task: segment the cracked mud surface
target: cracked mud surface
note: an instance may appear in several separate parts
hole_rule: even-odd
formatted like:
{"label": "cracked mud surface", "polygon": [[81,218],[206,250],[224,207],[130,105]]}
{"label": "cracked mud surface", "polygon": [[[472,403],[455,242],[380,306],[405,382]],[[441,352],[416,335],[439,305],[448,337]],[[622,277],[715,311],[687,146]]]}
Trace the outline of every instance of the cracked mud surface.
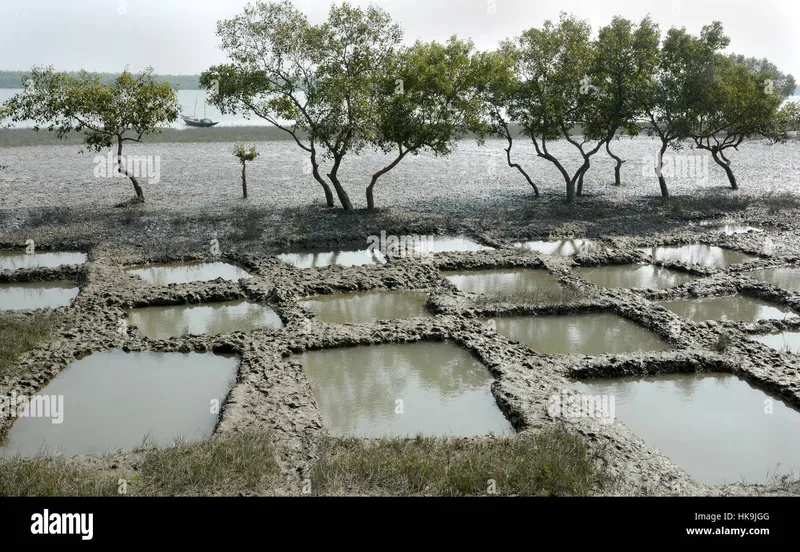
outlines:
{"label": "cracked mud surface", "polygon": [[[616,487],[605,492],[617,495],[713,495],[800,494],[800,490],[740,484],[713,487],[695,481],[681,468],[617,420],[609,424],[593,418],[552,418],[547,404],[553,394],[578,393],[570,379],[686,372],[729,372],[796,407],[800,407],[800,365],[798,357],[749,340],[747,336],[800,327],[800,319],[741,322],[691,322],[653,303],[660,300],[741,294],[771,301],[800,313],[800,295],[748,277],[749,269],[791,265],[800,261],[794,213],[774,213],[758,204],[732,210],[737,222],[760,227],[765,231],[728,235],[695,225],[698,220],[716,218],[730,210],[708,208],[691,213],[662,210],[645,201],[624,208],[588,198],[567,215],[554,202],[544,201],[524,218],[495,211],[457,218],[397,210],[348,214],[310,208],[303,211],[220,210],[204,219],[191,212],[176,221],[176,214],[141,206],[132,225],[119,224],[120,210],[100,210],[96,217],[74,217],[67,223],[38,227],[7,225],[0,235],[1,247],[22,249],[26,239],[35,239],[38,249],[82,249],[90,255],[86,265],[47,269],[0,271],[0,283],[76,279],[82,289],[72,306],[59,308],[66,320],[53,340],[22,358],[11,375],[0,379],[0,394],[36,392],[78,356],[107,349],[235,353],[241,357],[236,384],[228,396],[215,432],[235,432],[251,427],[271,428],[280,444],[283,482],[275,494],[299,494],[316,457],[316,442],[325,430],[311,388],[295,353],[319,348],[388,343],[449,340],[472,352],[493,374],[492,392],[501,410],[518,432],[534,432],[560,422],[588,438],[591,447],[603,447],[610,473],[619,479]],[[612,312],[654,332],[671,345],[669,352],[595,355],[540,355],[488,328],[478,317],[499,315],[592,312]],[[121,336],[117,324],[131,307],[245,299],[268,304],[281,318],[286,327],[214,336],[186,336],[157,341],[140,336],[134,327]],[[637,248],[665,244],[707,243],[755,255],[756,259],[724,270],[672,262],[654,262],[698,276],[686,284],[664,290],[600,288],[570,273],[572,268],[647,261]],[[383,230],[390,234],[463,234],[497,250],[402,259],[383,265],[295,269],[274,256],[306,247],[364,246],[367,237]],[[561,278],[562,284],[591,292],[569,305],[503,304],[489,307],[457,289],[440,274],[442,270],[504,268],[542,268]],[[296,300],[318,294],[381,289],[424,290],[429,293],[428,309],[437,316],[354,325],[322,324]],[[253,275],[251,279],[154,286],[122,270],[129,265],[190,259],[223,261],[238,265]],[[513,247],[513,242],[553,237],[591,238],[610,248],[605,252],[564,257],[543,255]],[[120,453],[104,456],[83,456],[72,459],[98,471],[136,469],[141,453]],[[714,347],[722,330],[733,336],[730,346],[721,353]],[[258,219],[259,231],[241,232],[241,216]],[[222,246],[219,257],[208,253],[208,238],[213,235]],[[10,419],[1,419],[0,436],[8,431]]]}

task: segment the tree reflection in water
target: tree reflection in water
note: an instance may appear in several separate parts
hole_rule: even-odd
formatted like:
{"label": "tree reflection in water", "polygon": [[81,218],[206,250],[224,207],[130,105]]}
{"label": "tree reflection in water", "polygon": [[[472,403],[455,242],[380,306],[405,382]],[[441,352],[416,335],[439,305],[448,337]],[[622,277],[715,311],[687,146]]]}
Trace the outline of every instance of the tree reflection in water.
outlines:
{"label": "tree reflection in water", "polygon": [[[420,433],[431,435],[456,435],[460,436],[507,432],[512,429],[498,408],[489,389],[493,379],[487,369],[468,352],[451,343],[424,342],[411,344],[392,344],[311,351],[300,355],[327,428],[334,434],[372,437],[413,435]],[[402,402],[402,413],[396,413],[398,399]]]}
{"label": "tree reflection in water", "polygon": [[128,324],[138,326],[141,335],[156,339],[160,339],[189,334],[204,334],[215,335],[240,331],[247,331],[261,327],[278,328],[282,327],[282,322],[275,312],[266,306],[244,301],[230,301],[205,304],[149,307],[131,310],[128,317]]}

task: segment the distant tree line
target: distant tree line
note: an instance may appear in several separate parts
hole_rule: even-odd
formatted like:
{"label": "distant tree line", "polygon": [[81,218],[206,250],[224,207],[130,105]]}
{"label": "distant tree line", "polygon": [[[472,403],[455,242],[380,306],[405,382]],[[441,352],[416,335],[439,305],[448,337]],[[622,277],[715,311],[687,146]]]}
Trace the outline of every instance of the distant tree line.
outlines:
{"label": "distant tree line", "polygon": [[[167,83],[174,87],[184,90],[200,90],[199,75],[153,75],[154,81],[158,83]],[[0,71],[0,89],[19,89],[24,88],[24,78],[27,72],[21,71]],[[98,77],[102,83],[109,84],[119,77],[120,73],[103,73],[91,72],[90,75]],[[81,72],[66,72],[69,76],[74,77],[78,76]]]}
{"label": "distant tree line", "polygon": [[[667,149],[695,148],[708,151],[735,190],[738,186],[728,154],[745,140],[762,137],[773,143],[783,141],[800,126],[800,103],[785,101],[797,88],[796,80],[767,60],[722,53],[730,43],[719,22],[712,22],[695,35],[673,26],[664,36],[649,16],[636,23],[617,16],[594,37],[589,23],[566,13],[504,41],[493,51],[479,51],[471,41],[452,36],[449,40],[404,44],[404,32],[385,11],[374,6],[358,7],[342,1],[331,6],[327,20],[314,25],[288,0],[273,2],[257,0],[236,16],[217,23],[217,33],[228,62],[208,68],[198,79],[219,111],[257,116],[283,132],[308,156],[309,171],[323,192],[328,207],[354,208],[340,171],[343,163],[368,148],[388,154],[387,164],[374,173],[364,187],[368,208],[375,208],[374,189],[380,179],[407,158],[425,152],[444,157],[466,136],[501,138],[508,166],[517,170],[537,197],[539,193],[529,159],[516,159],[511,150],[518,140],[530,140],[536,156],[550,163],[563,178],[568,204],[583,194],[584,178],[595,155],[604,150],[615,162],[615,185],[621,185],[620,169],[624,161],[611,150],[618,136],[646,134],[658,139],[660,146],[652,173],[664,198],[669,196],[662,160]],[[173,86],[159,81],[150,68],[138,77],[127,72],[106,82],[98,73],[57,73],[51,68],[35,67],[20,79],[24,90],[0,107],[0,119],[31,120],[63,136],[71,132],[84,133],[86,145],[99,149],[116,145],[120,157],[124,141],[137,141],[177,118],[179,107]],[[243,192],[246,196],[245,165],[251,153],[241,149]],[[574,155],[559,153],[550,146],[557,141],[567,144]],[[131,178],[139,202],[145,200],[137,180]]]}

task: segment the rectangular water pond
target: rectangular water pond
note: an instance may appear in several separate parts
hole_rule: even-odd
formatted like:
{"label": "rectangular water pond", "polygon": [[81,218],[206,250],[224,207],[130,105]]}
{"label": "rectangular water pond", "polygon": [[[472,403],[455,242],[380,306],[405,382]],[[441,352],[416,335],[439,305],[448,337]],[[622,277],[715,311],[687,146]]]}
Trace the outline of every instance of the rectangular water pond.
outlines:
{"label": "rectangular water pond", "polygon": [[99,454],[137,448],[146,438],[149,445],[166,446],[180,436],[190,442],[211,436],[218,420],[218,409],[211,408],[213,404],[221,405],[235,379],[239,360],[235,357],[193,353],[124,352],[120,350],[111,350],[92,354],[74,362],[60,373],[44,388],[37,393],[32,404],[49,404],[50,410],[38,410],[39,417],[19,417],[12,426],[0,454],[34,456],[41,452],[48,454]]}
{"label": "rectangular water pond", "polygon": [[787,331],[785,332],[774,333],[756,336],[750,336],[755,340],[769,347],[782,352],[787,352],[795,354],[800,353],[800,331]]}
{"label": "rectangular water pond", "polygon": [[6,283],[0,285],[0,310],[12,310],[54,308],[65,306],[69,306],[80,291],[76,282],[68,281],[47,281],[41,282]]}
{"label": "rectangular water pond", "polygon": [[573,273],[598,286],[608,288],[631,288],[664,289],[684,284],[694,279],[692,275],[682,272],[649,264],[628,264],[597,267],[581,267],[573,269]]}
{"label": "rectangular water pond", "polygon": [[793,292],[800,292],[800,268],[796,267],[779,267],[775,268],[765,269],[746,272],[744,275],[760,280],[768,284]]}
{"label": "rectangular water pond", "polygon": [[738,251],[703,244],[694,244],[679,246],[662,246],[638,249],[657,261],[668,262],[681,262],[687,264],[696,264],[704,267],[725,269],[731,265],[745,262],[758,258]]}
{"label": "rectangular water pond", "polygon": [[519,242],[515,243],[513,247],[523,247],[539,253],[550,255],[571,256],[578,254],[590,254],[603,252],[609,249],[596,241],[585,239],[572,239],[570,240],[555,240]]}
{"label": "rectangular water pond", "polygon": [[487,369],[467,351],[452,343],[440,342],[425,342],[409,344],[391,344],[310,351],[299,355],[322,415],[323,423],[330,433],[338,436],[379,437],[407,437],[422,434],[428,436],[469,436],[513,433],[513,429],[498,407],[490,389],[493,378]]}
{"label": "rectangular water pond", "polygon": [[279,329],[283,327],[281,319],[273,310],[266,306],[245,301],[231,301],[194,305],[159,306],[131,309],[127,318],[128,324],[137,326],[141,335],[154,339],[166,339],[171,337],[192,334],[197,335],[201,334],[216,335],[237,332],[245,332],[258,328],[268,328]]}
{"label": "rectangular water pond", "polygon": [[4,250],[0,252],[0,270],[11,270],[35,268],[48,268],[57,267],[63,265],[73,265],[84,264],[87,259],[86,254],[81,252],[36,252],[28,254],[23,251],[10,251]]}
{"label": "rectangular water pond", "polygon": [[125,270],[141,278],[149,284],[163,286],[171,284],[179,284],[214,280],[218,278],[235,282],[240,279],[252,277],[249,273],[237,266],[221,262],[178,262],[127,268]]}
{"label": "rectangular water pond", "polygon": [[382,320],[432,316],[425,306],[428,296],[423,292],[395,291],[371,291],[362,292],[316,296],[300,302],[303,307],[313,311],[321,322],[336,324],[359,323],[369,323]]}
{"label": "rectangular water pond", "polygon": [[535,294],[537,290],[546,290],[551,291],[563,289],[555,275],[550,274],[543,270],[533,269],[493,269],[489,270],[453,271],[443,271],[442,275],[458,289],[464,292],[479,294],[498,294],[505,295],[522,294],[526,295]]}
{"label": "rectangular water pond", "polygon": [[278,258],[290,265],[300,269],[313,268],[321,268],[334,265],[345,267],[360,266],[372,264],[383,264],[387,261],[380,251],[376,249],[372,250],[365,249],[363,250],[352,250],[316,251],[289,253],[279,254]]}
{"label": "rectangular water pond", "polygon": [[731,296],[656,302],[656,303],[679,316],[696,322],[712,320],[753,322],[768,319],[776,319],[793,318],[797,316],[787,308],[743,295],[736,294]]}
{"label": "rectangular water pond", "polygon": [[[658,449],[697,480],[707,484],[726,484],[744,481],[748,483],[766,483],[767,473],[774,474],[779,463],[781,473],[800,468],[800,412],[771,397],[731,374],[663,374],[644,378],[621,378],[588,380],[574,384],[586,395],[613,397],[614,410],[613,415],[639,437]],[[765,413],[765,404],[772,404],[772,413]]]}
{"label": "rectangular water pond", "polygon": [[544,354],[579,354],[586,355],[621,354],[642,351],[658,351],[670,349],[670,345],[652,332],[622,317],[608,313],[590,313],[592,314],[497,317],[483,321],[493,320],[497,332],[511,339],[521,342],[536,352]]}

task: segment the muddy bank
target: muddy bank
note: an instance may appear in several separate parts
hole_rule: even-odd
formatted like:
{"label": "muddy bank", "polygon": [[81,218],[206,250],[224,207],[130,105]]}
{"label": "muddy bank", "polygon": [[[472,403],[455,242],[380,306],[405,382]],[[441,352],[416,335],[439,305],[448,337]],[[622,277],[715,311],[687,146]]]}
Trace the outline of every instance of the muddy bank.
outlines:
{"label": "muddy bank", "polygon": [[[659,300],[741,294],[767,300],[791,309],[800,308],[800,295],[750,278],[744,270],[793,264],[800,255],[794,213],[774,212],[768,203],[722,202],[717,208],[677,210],[647,202],[616,204],[588,198],[566,214],[555,203],[518,206],[516,216],[506,216],[507,210],[473,208],[465,218],[446,213],[419,213],[396,209],[367,213],[344,214],[321,209],[228,210],[222,206],[210,215],[149,209],[95,213],[56,224],[27,225],[23,215],[18,228],[6,226],[0,237],[3,247],[23,248],[26,239],[34,239],[39,249],[61,248],[89,253],[86,265],[0,272],[0,282],[46,281],[67,278],[77,280],[82,290],[71,307],[60,307],[65,322],[52,341],[22,358],[12,375],[0,379],[0,394],[36,392],[77,357],[105,349],[235,353],[241,358],[236,384],[228,395],[216,431],[219,435],[252,427],[271,428],[280,444],[283,485],[273,491],[278,494],[300,494],[316,457],[316,442],[324,430],[320,412],[296,354],[307,350],[357,345],[448,340],[469,350],[488,367],[495,379],[491,390],[501,410],[517,432],[534,432],[560,422],[587,437],[593,447],[603,447],[611,472],[620,482],[609,494],[655,495],[784,494],[791,490],[739,485],[719,487],[701,484],[617,420],[609,424],[590,418],[552,418],[547,407],[552,395],[578,393],[570,382],[575,379],[682,372],[730,372],[800,408],[800,374],[796,355],[775,351],[746,337],[800,326],[798,319],[739,322],[691,322],[654,303]],[[477,319],[488,315],[611,312],[654,332],[671,347],[659,353],[606,354],[598,356],[538,354],[486,326]],[[131,307],[210,302],[245,298],[270,305],[286,326],[281,330],[264,329],[216,336],[186,336],[156,341],[139,335],[135,326],[120,334],[120,322]],[[678,262],[655,263],[696,276],[692,281],[668,290],[601,288],[572,273],[579,266],[623,265],[647,259],[638,248],[691,242],[722,246],[754,255],[749,263],[721,269]],[[364,247],[366,238],[383,230],[390,234],[465,234],[496,250],[404,258],[382,265],[296,269],[280,261],[274,254],[308,248]],[[564,305],[489,304],[457,289],[441,275],[444,270],[514,267],[546,270],[585,295]],[[297,300],[315,294],[387,289],[428,291],[428,309],[438,316],[342,326],[322,323]],[[253,277],[234,282],[221,280],[155,287],[124,271],[125,266],[181,260],[225,261],[241,267]],[[609,250],[566,257],[544,255],[513,246],[518,241],[552,238],[593,238]],[[765,229],[763,233],[727,235],[688,223],[723,215]],[[97,471],[136,470],[137,452],[100,457],[83,456],[72,459]],[[724,352],[716,347],[722,329],[733,337]],[[209,240],[218,239],[219,254],[210,254]],[[0,420],[0,436],[9,430],[9,419]],[[129,224],[119,224],[126,216],[139,217]]]}

